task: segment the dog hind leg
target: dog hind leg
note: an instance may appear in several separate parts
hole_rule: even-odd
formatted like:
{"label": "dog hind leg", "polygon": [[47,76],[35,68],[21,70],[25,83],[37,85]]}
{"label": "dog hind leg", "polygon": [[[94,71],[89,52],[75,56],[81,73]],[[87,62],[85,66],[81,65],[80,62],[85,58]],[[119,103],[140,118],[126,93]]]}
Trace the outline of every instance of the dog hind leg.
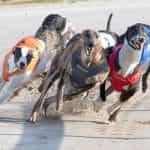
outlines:
{"label": "dog hind leg", "polygon": [[116,121],[117,116],[120,111],[121,108],[123,104],[127,101],[134,95],[137,90],[137,87],[131,87],[133,88],[129,88],[129,89],[122,92],[120,96],[119,101],[118,101],[109,108],[108,107],[109,121]]}

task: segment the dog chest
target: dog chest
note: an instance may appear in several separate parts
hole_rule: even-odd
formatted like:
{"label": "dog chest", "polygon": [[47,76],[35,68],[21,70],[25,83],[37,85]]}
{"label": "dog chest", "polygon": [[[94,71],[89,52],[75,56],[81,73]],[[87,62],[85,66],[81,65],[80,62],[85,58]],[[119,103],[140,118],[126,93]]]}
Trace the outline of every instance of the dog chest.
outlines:
{"label": "dog chest", "polygon": [[71,68],[70,76],[72,81],[73,82],[79,87],[85,87],[87,85],[86,80],[90,78],[94,78],[93,82],[95,82],[93,83],[97,82],[95,76],[100,73],[102,72],[106,72],[108,70],[104,67],[106,67],[106,65],[104,65],[104,61],[103,61],[97,65],[92,65],[89,67],[88,68],[83,65],[80,59],[78,54],[76,53],[78,52],[75,53],[72,55]]}
{"label": "dog chest", "polygon": [[109,60],[110,72],[110,77],[112,85],[112,86],[116,91],[120,92],[124,90],[125,90],[126,87],[137,83],[139,80],[141,76],[141,68],[139,67],[136,72],[131,75],[130,75],[126,77],[123,76],[118,73],[115,69],[115,59],[116,59],[119,52],[122,46],[123,45],[118,45],[113,51],[113,52],[110,56]]}

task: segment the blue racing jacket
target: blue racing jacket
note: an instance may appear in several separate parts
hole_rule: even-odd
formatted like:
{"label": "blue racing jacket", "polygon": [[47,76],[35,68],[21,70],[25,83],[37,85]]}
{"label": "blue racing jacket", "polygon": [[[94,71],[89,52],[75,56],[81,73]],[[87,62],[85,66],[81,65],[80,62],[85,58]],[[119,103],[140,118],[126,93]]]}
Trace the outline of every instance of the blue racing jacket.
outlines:
{"label": "blue racing jacket", "polygon": [[150,61],[150,26],[146,25],[144,25],[144,30],[147,35],[147,38],[143,48],[142,56],[141,57],[141,65],[144,65],[149,63]]}

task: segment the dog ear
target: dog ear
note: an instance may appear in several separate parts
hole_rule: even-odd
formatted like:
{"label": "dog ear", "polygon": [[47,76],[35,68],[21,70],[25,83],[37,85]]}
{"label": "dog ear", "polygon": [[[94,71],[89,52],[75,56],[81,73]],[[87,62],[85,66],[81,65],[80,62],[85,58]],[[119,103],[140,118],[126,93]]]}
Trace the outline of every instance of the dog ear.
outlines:
{"label": "dog ear", "polygon": [[51,14],[47,16],[44,20],[42,24],[42,25],[44,29],[55,30],[59,32],[63,31],[64,27],[65,29],[66,23],[66,18],[61,16],[57,14]]}
{"label": "dog ear", "polygon": [[14,55],[19,54],[21,54],[21,48],[16,47],[14,51],[12,52]]}
{"label": "dog ear", "polygon": [[14,56],[16,53],[15,49],[12,53],[13,53]]}
{"label": "dog ear", "polygon": [[95,35],[98,40],[99,37],[98,32],[95,32]]}
{"label": "dog ear", "polygon": [[55,16],[56,17],[58,16],[54,14],[49,14],[51,15],[46,16],[43,22],[42,21],[42,26],[44,29],[48,29],[52,27],[50,26],[53,26]]}

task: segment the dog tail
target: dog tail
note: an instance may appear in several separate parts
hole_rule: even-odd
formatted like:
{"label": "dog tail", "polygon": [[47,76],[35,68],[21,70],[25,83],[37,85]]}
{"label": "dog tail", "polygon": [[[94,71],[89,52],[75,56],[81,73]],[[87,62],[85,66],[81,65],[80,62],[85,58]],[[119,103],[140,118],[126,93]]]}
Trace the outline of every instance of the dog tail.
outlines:
{"label": "dog tail", "polygon": [[109,16],[107,23],[106,30],[106,31],[110,31],[111,29],[110,30],[110,25],[113,14],[111,13]]}

